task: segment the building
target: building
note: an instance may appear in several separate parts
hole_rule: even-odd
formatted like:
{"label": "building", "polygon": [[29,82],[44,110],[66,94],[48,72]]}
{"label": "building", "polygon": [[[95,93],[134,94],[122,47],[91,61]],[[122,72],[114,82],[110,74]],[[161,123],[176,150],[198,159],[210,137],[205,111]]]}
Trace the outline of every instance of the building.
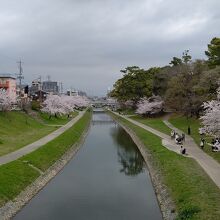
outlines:
{"label": "building", "polygon": [[87,97],[87,93],[83,91],[78,91],[78,95],[80,96],[84,96]]}
{"label": "building", "polygon": [[0,89],[5,89],[10,97],[15,100],[16,98],[16,78],[14,77],[10,74],[0,74]]}
{"label": "building", "polygon": [[34,100],[42,102],[46,99],[47,95],[47,93],[40,90],[36,91],[36,92],[32,94],[32,100]]}
{"label": "building", "polygon": [[31,96],[35,94],[37,92],[41,90],[41,83],[40,79],[35,79],[37,80],[33,80],[30,88],[30,94]]}
{"label": "building", "polygon": [[78,96],[78,94],[79,96],[78,91],[74,90],[70,89],[72,90],[67,90],[67,95],[70,96]]}
{"label": "building", "polygon": [[86,92],[78,90],[72,89],[68,90],[67,90],[66,94],[69,96],[83,96],[87,97],[87,96]]}
{"label": "building", "polygon": [[59,89],[58,82],[50,81],[44,81],[42,85],[42,90],[47,93],[52,94],[57,94],[59,93]]}

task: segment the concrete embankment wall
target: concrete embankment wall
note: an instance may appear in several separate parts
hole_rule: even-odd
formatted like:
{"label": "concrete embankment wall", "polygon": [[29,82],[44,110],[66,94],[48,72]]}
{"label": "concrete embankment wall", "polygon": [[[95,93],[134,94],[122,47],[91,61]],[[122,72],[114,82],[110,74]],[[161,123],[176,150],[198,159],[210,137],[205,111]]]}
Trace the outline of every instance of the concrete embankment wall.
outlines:
{"label": "concrete embankment wall", "polygon": [[29,202],[40,190],[44,188],[44,186],[48,184],[50,180],[52,180],[64,167],[74,156],[78,151],[84,142],[89,130],[91,122],[91,118],[90,117],[90,121],[82,134],[80,138],[69,150],[65,152],[65,154],[50,167],[43,173],[31,184],[23,191],[12,201],[7,202],[4,206],[0,208],[0,220],[7,220],[12,218],[17,212],[21,210],[23,206]]}
{"label": "concrete embankment wall", "polygon": [[151,154],[150,153],[142,142],[137,136],[132,129],[131,129],[126,125],[121,122],[117,117],[115,117],[114,113],[108,112],[119,125],[127,132],[134,142],[138,148],[143,157],[148,168],[149,172],[154,188],[162,214],[164,220],[173,220],[176,218],[177,214],[175,211],[175,205],[169,193],[168,187],[163,184],[162,176],[160,172],[154,165]]}

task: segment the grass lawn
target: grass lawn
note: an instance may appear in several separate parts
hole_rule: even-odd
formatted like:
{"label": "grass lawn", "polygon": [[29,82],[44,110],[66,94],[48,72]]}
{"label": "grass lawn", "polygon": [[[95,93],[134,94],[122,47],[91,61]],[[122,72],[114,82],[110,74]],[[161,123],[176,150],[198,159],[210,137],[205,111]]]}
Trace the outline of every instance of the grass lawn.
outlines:
{"label": "grass lawn", "polygon": [[[12,111],[10,112],[0,112],[0,156],[9,153],[18,149],[39,139],[57,129],[59,127],[53,126],[48,126],[43,124],[36,119],[20,111]],[[59,118],[52,118],[50,122],[46,115],[42,115],[42,119],[48,124],[65,124],[69,120],[63,117]],[[78,113],[76,113],[72,116],[74,116]]]}
{"label": "grass lawn", "polygon": [[[198,131],[198,130],[201,126],[199,119],[191,118],[190,117],[189,122],[191,129],[191,135],[193,139],[194,139],[198,146],[199,148],[201,137]],[[176,127],[187,133],[188,123],[186,117],[178,115],[175,115],[169,119],[169,122],[173,124]],[[215,159],[220,163],[220,152],[212,152],[211,147],[212,146],[207,145],[207,143],[206,142],[204,149],[205,152]],[[211,137],[206,135],[205,140],[210,143],[211,141]]]}
{"label": "grass lawn", "polygon": [[146,125],[151,127],[155,129],[168,135],[170,135],[171,129],[166,126],[163,121],[163,118],[161,117],[152,118],[144,117],[137,115],[135,116],[131,116],[130,118],[135,120]]}
{"label": "grass lawn", "polygon": [[43,146],[37,150],[17,160],[4,165],[0,166],[0,206],[1,206],[8,201],[14,198],[31,183],[40,175],[37,171],[32,168],[26,163],[21,161],[27,161],[40,169],[44,171],[48,168],[68,150],[73,144],[77,142],[85,129],[88,125],[91,117],[91,112],[87,111],[83,117],[74,125],[69,129],[52,141]]}
{"label": "grass lawn", "polygon": [[29,161],[32,164],[40,169],[44,171],[55,162],[59,158],[63,155],[63,153],[71,147],[73,143],[77,142],[89,121],[91,114],[91,113],[87,111],[84,117],[79,120],[78,122],[65,132],[61,135],[56,138],[43,146],[36,151],[33,152],[21,158],[21,160]]}
{"label": "grass lawn", "polygon": [[49,119],[49,115],[45,113],[39,112],[39,116],[43,121],[45,124],[52,125],[62,125],[66,124],[69,120],[77,116],[78,114],[79,113],[75,111],[70,114],[70,118],[69,118],[65,115],[66,116],[61,116],[57,117],[57,118],[53,116],[50,118]]}
{"label": "grass lawn", "polygon": [[120,112],[125,115],[134,115],[135,114],[135,110],[131,109],[123,109],[117,112]]}
{"label": "grass lawn", "polygon": [[120,121],[133,130],[136,134],[142,141],[151,154],[153,161],[155,167],[160,170],[164,182],[167,186],[170,191],[171,196],[175,202],[178,214],[177,219],[206,220],[211,219],[219,219],[220,213],[220,190],[208,176],[198,164],[197,162],[190,158],[187,158],[170,151],[163,147],[161,143],[161,139],[153,134],[131,123],[126,120],[114,115],[113,117],[117,117]]}

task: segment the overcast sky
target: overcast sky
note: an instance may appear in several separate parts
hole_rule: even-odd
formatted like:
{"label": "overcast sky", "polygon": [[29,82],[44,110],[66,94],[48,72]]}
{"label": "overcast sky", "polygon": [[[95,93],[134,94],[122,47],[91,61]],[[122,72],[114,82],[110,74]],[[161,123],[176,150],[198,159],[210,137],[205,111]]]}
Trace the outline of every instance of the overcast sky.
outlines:
{"label": "overcast sky", "polygon": [[106,91],[117,79],[121,77],[120,70],[127,66],[136,65],[145,68],[167,65],[173,56],[180,56],[185,49],[190,49],[193,58],[205,58],[204,53],[210,40],[214,37],[220,37],[220,0],[30,0],[0,0],[0,73],[18,73],[16,61],[22,58],[25,82],[29,82],[41,75],[45,80],[47,75],[51,75],[51,80],[63,82],[66,89],[71,87],[85,91],[91,95],[105,95]]}

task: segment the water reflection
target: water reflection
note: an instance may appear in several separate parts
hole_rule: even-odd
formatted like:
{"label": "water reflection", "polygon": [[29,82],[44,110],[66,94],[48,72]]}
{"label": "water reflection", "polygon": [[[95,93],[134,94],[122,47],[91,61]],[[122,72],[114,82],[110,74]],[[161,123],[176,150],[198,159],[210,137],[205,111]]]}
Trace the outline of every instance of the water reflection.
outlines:
{"label": "water reflection", "polygon": [[129,136],[124,129],[118,126],[116,127],[118,128],[112,128],[111,131],[111,135],[117,147],[118,162],[119,161],[122,167],[119,172],[123,172],[125,175],[132,176],[138,175],[139,173],[143,172],[144,164],[142,156],[137,148]]}
{"label": "water reflection", "polygon": [[103,112],[103,110],[99,110],[99,108],[93,115],[92,121],[92,125],[99,125],[97,124],[103,125],[112,124],[116,125],[116,122],[108,115]]}
{"label": "water reflection", "polygon": [[58,220],[62,219],[91,220],[144,220],[148,219],[153,220],[162,220],[161,215],[154,191],[152,185],[150,177],[143,167],[144,166],[141,155],[127,133],[113,122],[105,123],[112,119],[104,113],[93,113],[93,120],[100,122],[91,127],[87,136],[84,144],[76,155],[55,178],[48,183],[14,218],[16,220]]}

